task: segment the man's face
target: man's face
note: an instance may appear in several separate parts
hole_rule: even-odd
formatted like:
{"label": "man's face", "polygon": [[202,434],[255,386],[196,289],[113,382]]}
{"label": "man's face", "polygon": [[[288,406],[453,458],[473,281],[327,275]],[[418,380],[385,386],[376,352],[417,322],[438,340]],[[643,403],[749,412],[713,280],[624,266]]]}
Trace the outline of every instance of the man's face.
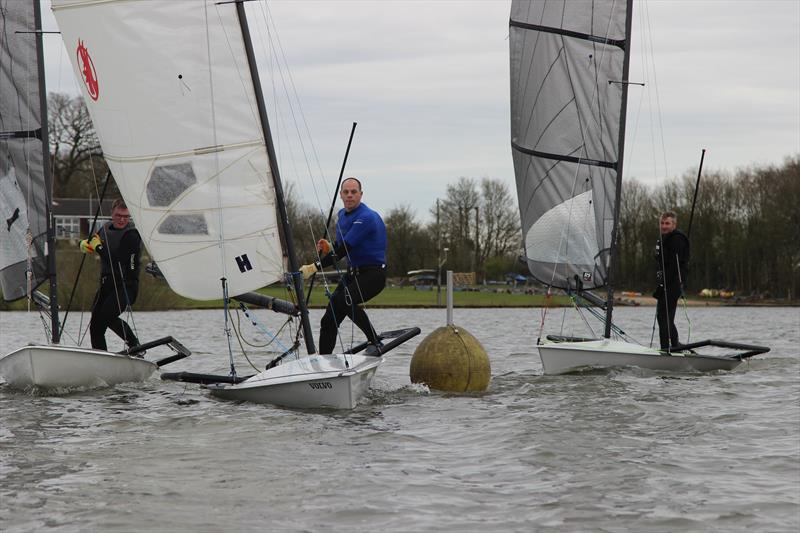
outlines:
{"label": "man's face", "polygon": [[358,182],[352,179],[347,179],[342,184],[340,192],[340,196],[343,202],[345,209],[349,212],[355,209],[360,205],[362,196],[362,191],[360,190]]}
{"label": "man's face", "polygon": [[115,228],[120,229],[124,228],[129,222],[131,217],[128,209],[126,208],[117,207],[113,210],[112,215],[112,223]]}
{"label": "man's face", "polygon": [[660,219],[660,231],[663,236],[675,230],[677,225],[675,219],[670,217],[664,217]]}

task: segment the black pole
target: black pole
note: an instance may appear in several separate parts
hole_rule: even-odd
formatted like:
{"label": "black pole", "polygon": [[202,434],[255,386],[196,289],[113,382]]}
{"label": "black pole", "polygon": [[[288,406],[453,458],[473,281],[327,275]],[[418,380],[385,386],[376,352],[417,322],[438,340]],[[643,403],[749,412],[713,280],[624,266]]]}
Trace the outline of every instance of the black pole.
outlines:
{"label": "black pole", "polygon": [[693,198],[690,216],[687,232],[687,238],[690,236],[692,225],[695,207],[698,193],[705,152],[706,152],[706,149],[702,149],[701,155],[701,159],[698,172]]}
{"label": "black pole", "polygon": [[[335,239],[330,239],[329,229],[336,201],[337,193],[341,185],[343,175],[357,124],[357,122],[353,122],[346,150],[337,183],[324,229],[325,235],[329,241],[333,242]],[[308,304],[313,288],[315,278],[315,274],[311,279],[306,297],[306,304]]]}
{"label": "black pole", "polygon": [[[75,279],[61,325],[61,330],[59,334],[63,334],[63,330],[69,313],[81,274],[86,259],[86,255],[83,255]],[[96,223],[101,211],[102,204],[111,176],[111,172],[110,169],[107,173],[105,181],[98,203],[90,229],[88,236],[89,240],[95,232]]]}
{"label": "black pole", "polygon": [[288,218],[287,210],[278,167],[275,149],[269,125],[268,118],[248,25],[243,0],[236,0],[236,8],[252,81],[257,106],[269,160],[269,165],[273,180],[280,223],[284,236],[289,265],[295,291],[298,296],[301,318],[301,323],[305,339],[306,347],[309,354],[316,353],[316,349],[305,300],[302,298],[303,292],[303,282],[298,273],[298,263],[294,248],[293,240]]}
{"label": "black pole", "polygon": [[[623,83],[622,88],[619,137],[618,142],[618,159],[616,167],[616,184],[611,241],[608,275],[607,307],[606,311],[604,337],[610,339],[612,327],[612,320],[614,287],[613,283],[614,269],[618,260],[617,245],[623,171],[624,147],[628,90],[629,83]],[[626,17],[626,36],[624,45],[625,49],[623,64],[622,81],[627,82],[629,74],[632,20],[633,0],[627,0]]]}
{"label": "black pole", "polygon": [[40,4],[37,0],[34,4],[34,22],[36,33],[36,50],[38,66],[41,133],[45,202],[47,213],[47,267],[49,274],[49,291],[51,322],[51,339],[53,344],[58,344],[60,340],[60,333],[58,309],[56,259],[55,220],[52,212],[53,200],[53,180],[50,159],[48,118],[45,79],[42,32],[41,31],[41,15]]}

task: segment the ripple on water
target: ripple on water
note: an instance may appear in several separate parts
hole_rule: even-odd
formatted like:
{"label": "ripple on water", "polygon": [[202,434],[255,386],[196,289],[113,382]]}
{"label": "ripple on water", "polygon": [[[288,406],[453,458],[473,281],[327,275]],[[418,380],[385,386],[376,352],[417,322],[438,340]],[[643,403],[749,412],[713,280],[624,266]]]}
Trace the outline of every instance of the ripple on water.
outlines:
{"label": "ripple on water", "polygon": [[[0,521],[6,531],[75,530],[224,530],[234,524],[239,529],[347,531],[353,530],[670,531],[797,531],[800,527],[800,345],[795,316],[783,310],[728,308],[693,310],[693,338],[724,338],[772,345],[772,351],[729,373],[666,375],[631,369],[545,377],[531,340],[537,337],[538,313],[528,310],[456,310],[456,322],[478,338],[491,356],[492,380],[487,392],[461,395],[436,391],[409,382],[409,363],[416,345],[445,319],[441,310],[374,310],[369,312],[379,330],[420,323],[424,333],[388,357],[365,400],[354,411],[296,410],[220,401],[192,385],[157,380],[100,390],[69,391],[57,395],[11,391],[0,385]],[[173,323],[194,353],[175,370],[227,372],[225,339],[215,334],[219,318],[213,310],[176,313],[139,313],[136,326],[145,331]],[[0,352],[23,340],[23,333],[32,326],[26,313],[3,313]],[[617,319],[630,321],[629,333],[642,339],[651,336],[652,309],[622,308]]]}

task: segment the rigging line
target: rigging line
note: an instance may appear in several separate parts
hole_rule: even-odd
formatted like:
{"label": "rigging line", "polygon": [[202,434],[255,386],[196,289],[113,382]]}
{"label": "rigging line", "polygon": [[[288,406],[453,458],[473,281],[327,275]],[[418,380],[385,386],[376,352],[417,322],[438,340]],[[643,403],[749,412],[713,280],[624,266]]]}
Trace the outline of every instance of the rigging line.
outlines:
{"label": "rigging line", "polygon": [[[650,144],[650,153],[654,177],[659,175],[656,150],[656,136],[654,128],[655,121],[653,115],[653,92],[648,90],[646,93],[648,104],[647,110],[649,119],[648,124]],[[652,53],[648,46],[649,42],[642,34],[643,63],[644,69],[643,76],[647,84],[651,86],[650,77],[652,70],[650,62],[653,58]],[[640,10],[640,24],[644,29],[647,24],[644,10]]]}
{"label": "rigging line", "polygon": [[[284,53],[283,58],[285,69],[281,68],[280,57],[276,63],[278,72],[284,92],[287,96],[286,100],[294,126],[295,132],[299,141],[307,172],[319,204],[319,198],[314,181],[314,174],[311,167],[308,154],[292,100],[291,96],[292,94],[287,86],[286,77],[291,78],[291,73]],[[274,23],[274,18],[272,26],[278,44],[278,48],[273,47],[274,50],[283,52],[277,32],[277,28]],[[299,97],[295,89],[294,96],[297,103],[299,113],[304,120],[302,108],[299,101]],[[315,153],[315,149],[309,133],[309,143]],[[284,76],[284,70],[286,70],[286,76]],[[269,28],[269,17],[267,23]]]}
{"label": "rigging line", "polygon": [[646,0],[643,3],[644,7],[643,11],[646,11],[647,29],[647,36],[650,43],[649,51],[650,50],[654,90],[656,100],[658,124],[659,128],[662,152],[662,156],[664,160],[665,176],[669,176],[668,164],[665,141],[663,118],[663,114],[661,109],[660,98],[659,85],[657,81],[656,58],[653,41],[653,33],[651,26],[649,12],[649,2]]}
{"label": "rigging line", "polygon": [[[255,348],[266,348],[276,341],[280,349],[284,352],[286,351],[285,346],[278,340],[281,333],[287,326],[292,323],[294,317],[289,317],[274,334],[271,333],[256,320],[255,315],[251,318],[248,308],[243,303],[239,302],[239,308],[236,309],[237,315],[237,328],[241,329],[240,309],[244,312],[245,316],[250,320],[252,325],[258,329],[261,333],[271,338],[269,341],[261,345],[257,345],[247,341],[243,335],[242,340],[249,346]],[[283,353],[281,352],[272,352],[275,353]]]}
{"label": "rigging line", "polygon": [[[326,313],[329,306],[335,323],[337,323],[337,338],[339,341],[343,352],[345,351],[343,339],[341,337],[341,323],[337,319],[335,310],[331,304],[332,295],[327,278],[323,270],[322,274],[326,297],[329,301],[325,311]],[[338,265],[338,261],[334,261],[333,265],[339,277],[339,284],[342,284],[344,279],[342,271]],[[345,299],[352,301],[352,299],[349,294],[349,290],[347,289],[346,284],[342,286],[345,293]],[[321,264],[321,258],[318,251],[315,246],[315,250],[317,255],[317,259]],[[344,319],[342,316],[342,323]],[[309,219],[309,225],[311,224]],[[304,295],[298,295],[301,297]]]}
{"label": "rigging line", "polygon": [[[326,184],[325,173],[320,162],[317,150],[306,117],[299,94],[297,90],[285,51],[282,44],[275,19],[269,7],[264,2],[261,12],[268,26],[271,19],[273,31],[277,45],[277,51],[279,51],[286,69],[287,76],[294,95],[310,146],[319,172],[320,178],[325,188],[326,198],[331,194],[327,189]],[[320,204],[318,191],[312,182],[313,188],[318,204]],[[309,164],[309,174],[311,177],[311,170]]]}
{"label": "rigging line", "polygon": [[[362,308],[365,314],[367,310],[367,303],[364,298],[357,275],[354,275],[353,278],[361,303]],[[355,319],[356,308],[357,304],[355,304],[349,290],[346,286],[345,291],[346,297],[348,297],[350,301],[351,312]],[[350,256],[347,244],[343,235],[342,240],[346,255],[348,260],[348,264],[350,264]],[[377,338],[377,332],[372,325],[371,321],[367,318],[367,322],[374,336]],[[351,320],[351,338],[354,333],[354,322]]]}
{"label": "rigging line", "polygon": [[[668,291],[666,276],[665,255],[663,235],[660,231],[660,225],[659,227],[659,254],[661,265],[661,280],[663,288],[662,293],[662,300],[664,308],[664,314],[666,321],[666,327],[668,338],[668,351],[671,351],[672,347],[671,336],[671,330],[669,318]],[[657,303],[657,314],[658,312],[658,301]],[[659,329],[661,329],[661,324],[659,324]]]}
{"label": "rigging line", "polygon": [[[214,80],[214,70],[211,52],[211,43],[210,20],[208,8],[208,3],[204,2],[203,9],[203,18],[205,26],[206,48],[206,57],[208,69],[209,99],[209,107],[211,122],[212,146],[218,146],[216,107],[216,98]],[[217,243],[220,251],[220,258],[221,274],[224,281],[227,277],[226,264],[224,225],[221,181],[220,172],[219,151],[214,151],[213,156],[217,196],[217,220],[219,235]],[[216,15],[221,26],[224,27],[219,6],[215,6]],[[227,285],[223,280],[223,294],[227,293]],[[227,329],[227,316],[226,318],[226,331]]]}
{"label": "rigging line", "polygon": [[597,336],[587,319],[582,310],[578,305],[575,297],[571,296],[570,298],[574,308],[577,312],[577,313],[583,321],[585,325],[590,332],[592,336],[597,337]]}
{"label": "rigging line", "polygon": [[[64,316],[61,322],[60,335],[64,333],[66,321],[70,310],[84,264],[87,256],[83,254],[76,277],[74,281]],[[104,185],[101,193],[98,194],[98,204],[89,232],[88,238],[91,238],[95,231],[97,220],[102,211],[102,205],[111,176],[110,169],[107,173]],[[94,181],[95,187],[95,191],[97,194],[96,179]]]}
{"label": "rigging line", "polygon": [[[343,178],[343,176],[350,150],[357,122],[353,122],[346,150],[339,175],[335,191],[339,191]],[[324,236],[330,241],[332,240],[330,236],[329,229],[333,215],[336,201],[336,192],[334,192],[324,228]],[[314,280],[315,276],[313,274],[311,280],[306,298],[306,304],[308,304],[313,288]]]}
{"label": "rigging line", "polygon": [[[233,318],[234,317],[230,316],[231,321],[231,326],[235,334],[243,356],[250,365],[257,373],[260,369],[255,366],[250,359],[247,354],[243,344],[242,343],[242,337],[239,330],[237,328],[233,323]],[[230,315],[230,309],[226,309],[227,313]],[[239,318],[237,309],[237,320]]]}
{"label": "rigging line", "polygon": [[[124,274],[121,262],[118,264],[120,271],[120,276],[122,279],[122,288],[124,293],[126,305],[125,312],[126,310],[126,317],[131,321],[132,327],[133,332],[135,337],[139,338],[138,330],[135,324],[131,301],[128,292],[127,287],[125,284]],[[125,329],[123,328],[123,339],[127,346],[130,347],[130,341],[125,334]]]}

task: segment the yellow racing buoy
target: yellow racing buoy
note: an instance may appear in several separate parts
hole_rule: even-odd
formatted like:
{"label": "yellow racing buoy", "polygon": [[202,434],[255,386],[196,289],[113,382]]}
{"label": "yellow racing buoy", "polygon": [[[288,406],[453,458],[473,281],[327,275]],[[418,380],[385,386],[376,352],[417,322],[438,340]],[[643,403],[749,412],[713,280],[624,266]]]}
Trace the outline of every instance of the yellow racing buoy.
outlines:
{"label": "yellow racing buoy", "polygon": [[470,392],[486,390],[491,377],[490,363],[487,353],[479,341],[466,330],[452,324],[448,324],[433,331],[421,342],[415,351],[410,364],[410,378],[413,383],[423,383],[432,389],[453,392]]}

